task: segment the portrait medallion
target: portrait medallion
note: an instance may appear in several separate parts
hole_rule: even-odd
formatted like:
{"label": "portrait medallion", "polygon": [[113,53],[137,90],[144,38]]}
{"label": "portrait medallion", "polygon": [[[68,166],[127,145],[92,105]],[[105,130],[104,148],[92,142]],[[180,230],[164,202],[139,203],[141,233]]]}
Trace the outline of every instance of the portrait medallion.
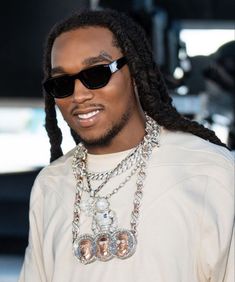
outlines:
{"label": "portrait medallion", "polygon": [[112,241],[112,247],[111,249],[113,253],[117,258],[124,259],[129,257],[134,254],[136,247],[136,243],[137,243],[135,235],[129,230],[122,229],[117,231],[112,235],[113,240]]}
{"label": "portrait medallion", "polygon": [[87,264],[93,262],[95,259],[95,245],[94,240],[92,236],[88,234],[84,234],[77,239],[74,244],[74,253],[75,255],[79,260],[81,262],[84,264]]}
{"label": "portrait medallion", "polygon": [[111,251],[111,245],[112,239],[111,234],[107,233],[101,233],[100,235],[99,233],[95,239],[96,251],[95,255],[98,260],[102,261],[106,261],[110,260],[113,256],[112,252]]}

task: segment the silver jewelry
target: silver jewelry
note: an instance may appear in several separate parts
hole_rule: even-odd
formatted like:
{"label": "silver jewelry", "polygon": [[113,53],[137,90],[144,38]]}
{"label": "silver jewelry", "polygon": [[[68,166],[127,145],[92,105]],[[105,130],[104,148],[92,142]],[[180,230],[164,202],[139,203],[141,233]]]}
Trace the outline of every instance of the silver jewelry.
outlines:
{"label": "silver jewelry", "polygon": [[[86,191],[90,193],[92,197],[96,197],[95,196],[104,186],[111,178],[120,174],[129,169],[135,164],[137,164],[140,159],[140,145],[138,145],[134,150],[113,169],[112,170],[100,173],[94,172],[90,172],[86,169],[87,172],[86,177],[87,183],[87,187],[85,186],[83,187],[83,191]],[[96,189],[92,189],[91,186],[91,180],[103,180],[103,181]],[[115,191],[120,189],[120,188],[124,186],[124,184],[130,179],[126,179],[123,183],[120,184],[118,188],[114,189]],[[135,168],[131,173],[130,177],[136,172],[137,168],[135,166]]]}
{"label": "silver jewelry", "polygon": [[[96,260],[103,261],[107,261],[115,257],[121,259],[127,258],[134,254],[137,243],[137,228],[140,211],[140,206],[143,195],[143,187],[146,176],[146,172],[147,162],[151,155],[152,151],[155,146],[159,146],[158,139],[159,141],[160,127],[151,117],[146,116],[146,126],[145,128],[146,134],[141,142],[132,153],[125,158],[115,169],[102,173],[87,172],[87,151],[81,142],[76,149],[73,158],[73,171],[76,181],[76,193],[74,207],[74,214],[72,226],[73,238],[73,250],[74,254],[82,264],[87,264]],[[137,188],[134,197],[134,207],[131,214],[130,230],[118,228],[116,213],[110,207],[109,199],[119,191],[131,178],[137,172],[137,177],[136,184]],[[105,196],[101,196],[98,194],[103,187],[109,180],[113,176],[118,175],[125,171],[125,167],[129,168],[133,167],[129,175],[112,191]],[[80,230],[79,226],[81,211],[86,212],[87,216],[92,216],[92,227],[93,235],[89,234],[84,234],[79,236]],[[92,191],[88,178],[104,180],[103,185]],[[89,198],[85,203],[81,202],[82,193],[89,193]]]}
{"label": "silver jewelry", "polygon": [[114,169],[108,171],[102,172],[94,172],[88,171],[87,173],[87,177],[91,180],[103,180],[109,178],[111,174],[111,176],[115,176],[119,175],[125,171],[129,169],[135,164],[138,162],[139,153],[140,147],[140,145],[138,145],[135,149],[130,152],[127,157],[122,160]]}

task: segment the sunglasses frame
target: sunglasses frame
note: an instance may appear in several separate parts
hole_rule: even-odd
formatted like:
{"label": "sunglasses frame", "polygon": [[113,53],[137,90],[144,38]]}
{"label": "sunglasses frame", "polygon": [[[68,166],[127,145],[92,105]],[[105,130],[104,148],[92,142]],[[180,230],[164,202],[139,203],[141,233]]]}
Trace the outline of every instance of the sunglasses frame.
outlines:
{"label": "sunglasses frame", "polygon": [[[75,82],[76,79],[79,79],[84,86],[89,89],[93,90],[101,88],[107,85],[109,82],[112,75],[113,74],[119,70],[126,64],[127,64],[127,61],[125,57],[122,57],[108,64],[103,64],[95,65],[89,68],[83,70],[75,74],[71,75],[64,75],[53,77],[51,77],[47,79],[43,82],[43,86],[46,92],[53,97],[57,99],[65,98],[70,96],[73,95]],[[97,68],[101,68],[100,67],[108,68],[110,72],[109,76],[105,82],[100,84],[97,86],[92,86],[84,80],[83,75],[86,71]],[[61,79],[62,78],[69,78],[70,82],[71,80],[73,84],[73,91],[66,94],[57,96],[52,90],[53,88],[53,84],[55,80]]]}

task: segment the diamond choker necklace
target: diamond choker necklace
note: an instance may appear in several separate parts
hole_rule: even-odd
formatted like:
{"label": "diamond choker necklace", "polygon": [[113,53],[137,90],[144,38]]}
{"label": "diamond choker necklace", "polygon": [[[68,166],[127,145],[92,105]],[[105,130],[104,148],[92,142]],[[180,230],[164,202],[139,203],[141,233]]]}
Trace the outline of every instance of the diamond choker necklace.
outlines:
{"label": "diamond choker necklace", "polygon": [[[146,115],[146,123],[145,130],[146,134],[140,144],[112,170],[101,173],[87,172],[87,151],[82,142],[78,144],[74,154],[72,166],[74,175],[76,180],[76,191],[74,207],[72,227],[73,243],[73,250],[74,254],[81,263],[88,264],[97,260],[105,262],[113,258],[125,259],[133,255],[136,249],[137,241],[137,228],[140,211],[140,206],[143,195],[144,180],[146,177],[146,172],[147,162],[151,155],[154,147],[159,145],[159,141],[160,127],[153,119]],[[119,191],[137,173],[136,182],[136,191],[134,195],[133,209],[131,213],[130,229],[123,229],[118,227],[116,213],[110,207],[109,199]],[[122,173],[128,169],[132,169],[129,175],[111,192],[104,196],[99,195],[100,190],[106,185],[111,178]],[[79,235],[80,231],[80,220],[81,214],[92,217],[91,234],[85,234]],[[92,189],[90,180],[102,180],[103,182],[96,189]],[[88,200],[82,201],[83,192],[89,195]]]}

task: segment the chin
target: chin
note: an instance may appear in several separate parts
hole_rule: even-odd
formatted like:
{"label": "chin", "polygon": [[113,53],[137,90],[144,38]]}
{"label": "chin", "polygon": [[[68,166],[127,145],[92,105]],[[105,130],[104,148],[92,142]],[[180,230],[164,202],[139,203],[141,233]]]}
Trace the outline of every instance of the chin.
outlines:
{"label": "chin", "polygon": [[89,137],[87,133],[87,136],[81,134],[80,137],[81,140],[85,146],[90,147],[104,147],[110,144],[117,135],[121,133],[126,125],[127,125],[130,118],[130,112],[127,112],[123,114],[123,115],[120,119],[119,121],[118,121],[105,131],[102,135],[99,130],[99,136],[91,136]]}
{"label": "chin", "polygon": [[86,147],[104,147],[108,145],[109,145],[113,138],[114,137],[111,137],[105,134],[105,135],[97,137],[94,137],[92,138],[80,136],[81,143],[82,142],[85,146]]}

